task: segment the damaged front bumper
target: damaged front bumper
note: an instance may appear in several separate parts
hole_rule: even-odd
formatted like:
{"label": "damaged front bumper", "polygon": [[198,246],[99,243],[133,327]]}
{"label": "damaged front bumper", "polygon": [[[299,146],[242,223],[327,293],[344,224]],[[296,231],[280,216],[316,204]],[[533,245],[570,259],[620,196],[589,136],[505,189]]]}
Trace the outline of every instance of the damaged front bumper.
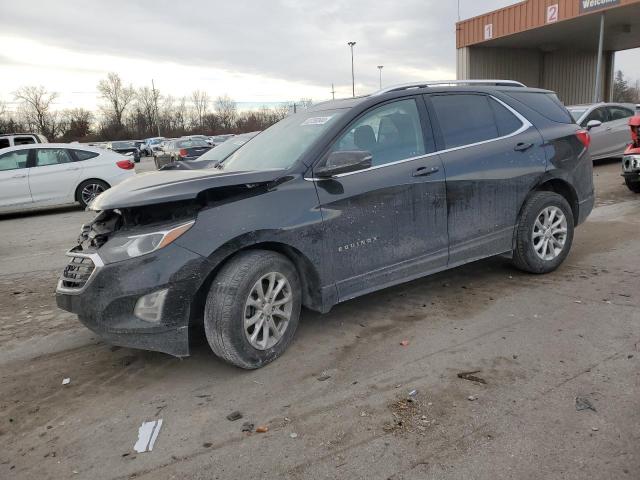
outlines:
{"label": "damaged front bumper", "polygon": [[[61,277],[56,290],[56,301],[59,307],[78,315],[80,321],[107,342],[116,345],[163,352],[180,357],[189,355],[189,328],[199,313],[191,310],[197,292],[210,270],[208,259],[172,243],[161,250],[139,257],[109,264],[103,263],[98,251],[84,252],[77,247],[68,253],[70,260]],[[144,320],[136,314],[136,306],[141,298],[165,290],[162,296],[163,302],[157,318]]]}
{"label": "damaged front bumper", "polygon": [[622,177],[636,179],[640,177],[640,152],[637,154],[628,154],[623,156],[622,163]]}

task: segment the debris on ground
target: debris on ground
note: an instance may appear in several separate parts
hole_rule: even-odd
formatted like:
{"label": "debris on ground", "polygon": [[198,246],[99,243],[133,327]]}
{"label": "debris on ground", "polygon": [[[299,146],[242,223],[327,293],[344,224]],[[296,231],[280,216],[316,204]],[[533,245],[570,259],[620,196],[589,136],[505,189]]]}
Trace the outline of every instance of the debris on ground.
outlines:
{"label": "debris on ground", "polygon": [[595,412],[597,411],[596,409],[591,402],[587,397],[583,397],[579,396],[575,398],[575,405],[576,411],[591,410]]}
{"label": "debris on ground", "polygon": [[268,426],[264,425],[256,428],[256,432],[259,433],[264,433],[268,432],[269,428]]}
{"label": "debris on ground", "polygon": [[477,400],[477,396],[471,395],[466,398],[470,401],[474,401]]}
{"label": "debris on ground", "polygon": [[66,385],[70,384],[71,379],[69,378],[64,378],[62,382],[62,385]]}
{"label": "debris on ground", "polygon": [[592,431],[597,431],[600,429],[597,427],[592,427]]}
{"label": "debris on ground", "polygon": [[458,378],[459,378],[463,379],[482,384],[487,384],[486,380],[482,378],[475,375],[476,374],[480,372],[482,370],[474,370],[476,371],[461,372],[457,374]]}
{"label": "debris on ground", "polygon": [[427,415],[426,404],[424,404],[417,398],[410,398],[408,399],[401,399],[393,402],[389,407],[393,417],[392,421],[384,424],[382,429],[386,432],[403,433],[415,433],[425,436],[428,427],[437,423],[435,420],[429,420]]}
{"label": "debris on ground", "polygon": [[143,453],[152,450],[164,420],[161,419],[149,422],[143,422],[138,431],[138,439],[134,446],[134,450],[138,453]]}
{"label": "debris on ground", "polygon": [[254,426],[254,424],[249,422],[244,422],[242,426],[242,432],[253,432]]}
{"label": "debris on ground", "polygon": [[212,443],[208,442],[204,443],[203,442],[203,447],[206,448],[210,448],[212,445]]}
{"label": "debris on ground", "polygon": [[418,390],[414,389],[412,390],[408,393],[409,397],[415,397],[417,395],[417,391]]}
{"label": "debris on ground", "polygon": [[323,371],[317,378],[318,381],[325,381],[331,378],[331,374],[330,376],[326,371]]}
{"label": "debris on ground", "polygon": [[290,433],[290,438],[294,439],[298,437],[298,434],[294,432]]}
{"label": "debris on ground", "polygon": [[401,346],[405,347],[409,345],[409,341],[407,340],[402,340],[400,343]]}
{"label": "debris on ground", "polygon": [[231,421],[235,421],[241,419],[243,416],[241,412],[239,411],[235,411],[226,416],[227,420]]}

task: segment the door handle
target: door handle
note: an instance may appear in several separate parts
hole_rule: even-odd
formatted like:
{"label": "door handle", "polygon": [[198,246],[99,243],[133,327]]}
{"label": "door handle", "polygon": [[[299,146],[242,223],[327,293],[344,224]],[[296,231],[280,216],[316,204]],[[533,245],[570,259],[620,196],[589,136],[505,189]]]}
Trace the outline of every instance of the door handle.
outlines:
{"label": "door handle", "polygon": [[13,178],[24,178],[28,175],[24,174],[16,174],[11,177]]}
{"label": "door handle", "polygon": [[527,150],[532,147],[533,147],[533,144],[531,143],[521,143],[523,142],[519,143],[514,147],[515,152],[516,151],[518,151],[523,152]]}
{"label": "door handle", "polygon": [[80,168],[78,167],[68,167],[67,170],[77,170]]}
{"label": "door handle", "polygon": [[431,168],[424,166],[417,168],[413,173],[413,177],[428,176],[438,172],[439,171],[439,167],[433,166],[435,167],[429,167]]}

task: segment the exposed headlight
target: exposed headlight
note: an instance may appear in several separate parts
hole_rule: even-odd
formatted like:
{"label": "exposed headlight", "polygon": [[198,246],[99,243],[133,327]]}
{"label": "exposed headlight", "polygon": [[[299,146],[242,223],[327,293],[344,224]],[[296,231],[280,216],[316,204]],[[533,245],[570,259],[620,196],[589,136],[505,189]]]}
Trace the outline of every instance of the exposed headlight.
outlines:
{"label": "exposed headlight", "polygon": [[141,256],[152,252],[162,248],[170,244],[182,235],[192,227],[195,221],[191,221],[166,230],[164,230],[137,235],[125,236],[115,236],[108,240],[100,249],[100,255],[106,263],[111,263]]}

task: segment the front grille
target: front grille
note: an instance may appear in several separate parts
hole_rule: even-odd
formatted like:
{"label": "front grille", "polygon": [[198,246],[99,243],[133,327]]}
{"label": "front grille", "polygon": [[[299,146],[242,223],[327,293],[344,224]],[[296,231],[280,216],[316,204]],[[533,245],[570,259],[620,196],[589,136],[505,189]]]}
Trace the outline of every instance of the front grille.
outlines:
{"label": "front grille", "polygon": [[69,289],[81,289],[85,286],[95,269],[95,265],[91,258],[76,256],[72,256],[70,261],[64,269],[62,274],[61,281],[62,287]]}

